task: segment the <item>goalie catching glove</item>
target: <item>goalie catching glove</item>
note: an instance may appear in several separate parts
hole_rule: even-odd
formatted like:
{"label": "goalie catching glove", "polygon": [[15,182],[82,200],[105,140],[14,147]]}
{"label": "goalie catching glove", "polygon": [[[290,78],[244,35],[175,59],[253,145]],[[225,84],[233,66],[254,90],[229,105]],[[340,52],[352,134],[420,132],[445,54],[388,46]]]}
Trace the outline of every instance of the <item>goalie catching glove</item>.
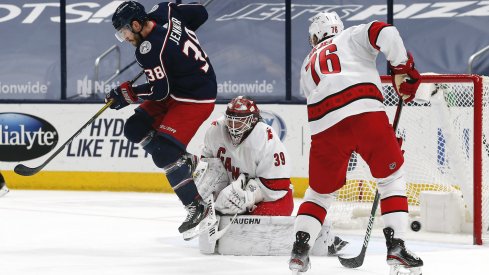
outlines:
{"label": "goalie catching glove", "polygon": [[116,88],[111,90],[107,95],[105,99],[106,104],[107,103],[112,100],[113,101],[109,108],[113,109],[118,110],[138,101],[138,97],[136,93],[134,91],[131,83],[129,82],[125,82],[120,85],[120,86]]}
{"label": "goalie catching glove", "polygon": [[220,192],[216,201],[215,206],[216,210],[224,214],[241,214],[250,211],[254,210],[254,206],[259,202],[263,200],[263,196],[261,192],[260,187],[256,179],[251,179],[247,180],[245,174],[241,174],[238,179],[234,181]]}
{"label": "goalie catching glove", "polygon": [[392,66],[389,61],[389,65],[391,72],[392,82],[395,90],[399,96],[401,96],[406,103],[412,101],[420,84],[420,76],[419,72],[415,69],[414,65],[414,61],[412,56],[408,51],[408,59],[405,64],[400,64],[396,66]]}

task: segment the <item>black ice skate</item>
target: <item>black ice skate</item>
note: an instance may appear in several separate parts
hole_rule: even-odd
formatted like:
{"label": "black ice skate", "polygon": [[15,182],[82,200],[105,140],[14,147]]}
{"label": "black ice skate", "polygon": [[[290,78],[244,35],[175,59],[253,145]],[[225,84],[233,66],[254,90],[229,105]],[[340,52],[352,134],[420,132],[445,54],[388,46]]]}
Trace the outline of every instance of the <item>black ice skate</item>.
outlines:
{"label": "black ice skate", "polygon": [[0,197],[1,197],[8,193],[9,191],[8,187],[7,187],[3,177],[0,173]]}
{"label": "black ice skate", "polygon": [[307,243],[310,239],[310,234],[299,230],[296,234],[296,241],[294,242],[289,263],[289,269],[297,273],[300,272],[306,272],[310,267],[310,262],[309,255],[310,245]]}
{"label": "black ice skate", "polygon": [[207,229],[214,224],[204,225],[200,226],[197,231],[197,226],[207,217],[212,206],[211,204],[205,202],[200,198],[196,199],[191,203],[185,207],[188,213],[186,219],[178,229],[180,233],[182,233],[185,240],[189,240],[195,238],[202,231]]}
{"label": "black ice skate", "polygon": [[328,256],[336,256],[348,243],[348,242],[341,239],[340,237],[336,236],[335,235],[333,243],[329,246],[328,247]]}
{"label": "black ice skate", "polygon": [[387,251],[387,264],[391,266],[390,275],[398,275],[402,274],[417,275],[421,275],[421,268],[423,265],[423,261],[417,256],[412,252],[406,249],[403,240],[394,238],[394,230],[389,227],[383,229],[384,234],[386,239]]}

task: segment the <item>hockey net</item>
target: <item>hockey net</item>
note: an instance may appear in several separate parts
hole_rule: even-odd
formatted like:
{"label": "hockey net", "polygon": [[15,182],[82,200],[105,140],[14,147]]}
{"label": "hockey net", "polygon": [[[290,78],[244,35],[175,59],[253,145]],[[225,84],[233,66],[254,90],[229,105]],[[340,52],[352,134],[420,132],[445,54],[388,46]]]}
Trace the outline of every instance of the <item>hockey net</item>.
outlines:
{"label": "hockey net", "polygon": [[[430,102],[422,104],[414,102],[406,104],[403,108],[397,132],[404,139],[403,146],[405,161],[404,167],[406,174],[408,199],[411,219],[419,214],[420,192],[427,191],[454,192],[462,196],[466,214],[465,220],[472,225],[466,233],[473,234],[476,245],[489,240],[489,78],[475,75],[423,75],[421,89],[428,89],[431,94]],[[358,154],[354,153],[349,164],[346,185],[336,193],[337,201],[328,213],[329,217],[337,228],[365,228],[367,221],[356,218],[369,216],[377,185],[376,181],[370,174],[368,167]],[[392,87],[389,75],[382,77],[385,108],[392,122],[399,99]]]}

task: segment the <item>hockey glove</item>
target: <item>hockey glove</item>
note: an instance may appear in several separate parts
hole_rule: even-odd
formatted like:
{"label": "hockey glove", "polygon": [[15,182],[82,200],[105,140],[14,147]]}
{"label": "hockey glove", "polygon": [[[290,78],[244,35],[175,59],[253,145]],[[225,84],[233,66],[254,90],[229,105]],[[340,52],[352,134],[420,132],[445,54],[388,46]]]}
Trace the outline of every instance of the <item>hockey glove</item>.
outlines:
{"label": "hockey glove", "polygon": [[392,66],[389,61],[389,65],[391,72],[392,82],[395,90],[403,99],[406,103],[412,101],[420,84],[420,76],[419,72],[415,69],[414,65],[414,61],[412,56],[408,51],[408,59],[406,64],[401,64],[396,66]]}
{"label": "hockey glove", "polygon": [[252,211],[255,204],[263,200],[263,196],[261,192],[260,188],[257,182],[253,179],[250,179],[247,183],[245,174],[241,174],[236,181],[234,181],[228,186],[221,191],[216,201],[215,208],[219,211],[224,214],[241,214],[247,211]]}
{"label": "hockey glove", "polygon": [[138,100],[138,98],[136,94],[133,90],[133,88],[130,82],[124,82],[118,87],[114,89],[112,89],[106,97],[105,100],[106,103],[112,100],[113,102],[110,107],[112,109],[118,110],[129,105],[129,104],[134,103]]}

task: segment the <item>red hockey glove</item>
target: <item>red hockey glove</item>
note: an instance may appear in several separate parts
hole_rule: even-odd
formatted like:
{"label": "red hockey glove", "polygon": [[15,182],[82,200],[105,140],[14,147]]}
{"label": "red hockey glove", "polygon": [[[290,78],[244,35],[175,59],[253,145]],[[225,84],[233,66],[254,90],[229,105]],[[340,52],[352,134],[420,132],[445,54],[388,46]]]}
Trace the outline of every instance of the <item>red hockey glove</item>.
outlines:
{"label": "red hockey glove", "polygon": [[391,76],[393,85],[396,92],[402,97],[405,102],[409,102],[413,100],[416,94],[416,92],[420,84],[420,76],[419,72],[415,69],[414,65],[414,61],[412,56],[408,51],[408,59],[406,64],[401,64],[397,66],[392,66],[389,61],[389,66],[392,72]]}
{"label": "red hockey glove", "polygon": [[132,103],[135,103],[138,99],[138,98],[134,91],[130,82],[124,82],[118,87],[114,89],[112,89],[106,97],[105,100],[106,103],[112,100],[113,102],[110,107],[112,109],[118,110]]}

